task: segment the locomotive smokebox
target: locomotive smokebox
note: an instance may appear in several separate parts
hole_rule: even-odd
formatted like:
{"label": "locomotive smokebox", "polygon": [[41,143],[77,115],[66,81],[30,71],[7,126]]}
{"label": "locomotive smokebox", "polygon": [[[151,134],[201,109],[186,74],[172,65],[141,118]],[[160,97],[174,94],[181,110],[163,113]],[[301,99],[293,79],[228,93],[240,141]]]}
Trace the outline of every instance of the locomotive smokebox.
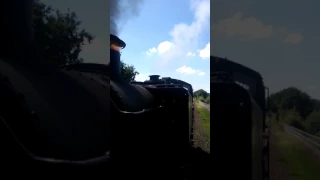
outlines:
{"label": "locomotive smokebox", "polygon": [[123,79],[121,75],[120,64],[121,49],[125,48],[126,45],[124,41],[121,40],[121,39],[114,35],[110,34],[110,64],[111,78],[115,81],[121,81],[122,83]]}

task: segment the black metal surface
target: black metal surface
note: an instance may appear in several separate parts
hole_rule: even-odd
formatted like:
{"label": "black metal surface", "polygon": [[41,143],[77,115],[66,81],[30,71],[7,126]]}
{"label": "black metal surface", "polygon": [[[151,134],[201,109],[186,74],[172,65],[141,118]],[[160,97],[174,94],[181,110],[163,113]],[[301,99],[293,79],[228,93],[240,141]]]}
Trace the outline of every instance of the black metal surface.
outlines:
{"label": "black metal surface", "polygon": [[214,74],[218,72],[223,72],[228,73],[231,78],[235,81],[245,85],[248,86],[248,90],[256,101],[260,106],[263,109],[265,109],[265,93],[263,79],[261,75],[257,72],[247,67],[227,59],[213,56],[211,56],[210,59],[211,77],[212,77],[216,76]]}
{"label": "black metal surface", "polygon": [[63,66],[62,65],[61,69],[69,70],[73,70],[77,71],[84,72],[99,74],[106,77],[110,77],[110,69],[109,65],[100,64],[90,63],[82,63],[78,64],[74,64]]}
{"label": "black metal surface", "polygon": [[143,82],[139,82],[135,81],[136,82],[131,82],[131,84],[149,85],[157,85],[159,86],[163,85],[167,85],[168,88],[171,84],[171,87],[175,86],[179,86],[187,88],[192,97],[193,95],[193,90],[192,85],[186,82],[176,79],[175,79],[168,77],[162,77],[160,80],[159,75],[150,75],[150,79]]}
{"label": "black metal surface", "polygon": [[[213,134],[210,140],[222,144],[213,144],[217,149],[212,149],[212,155],[221,154],[223,150],[230,149],[230,155],[224,159],[217,158],[217,161],[228,161],[228,159],[235,161],[235,166],[242,166],[234,171],[233,172],[239,177],[246,179],[269,179],[269,173],[268,166],[269,160],[269,147],[264,145],[264,141],[268,141],[268,137],[265,136],[266,126],[265,87],[261,76],[258,72],[246,67],[223,58],[211,56],[211,93],[213,105],[211,103],[212,120],[211,125],[214,127],[225,127],[229,130],[224,134],[225,138],[236,136],[241,144],[241,147],[237,147],[236,153],[232,153],[232,147],[228,147],[229,145],[233,146],[233,144],[223,144],[224,142],[217,139],[221,130],[214,128],[212,130]],[[238,162],[244,163],[242,165],[238,164]],[[224,153],[229,154],[226,150]]]}
{"label": "black metal surface", "polygon": [[61,70],[50,64],[46,60],[42,59],[33,36],[32,23],[32,0],[26,0],[1,1],[1,14],[0,18],[3,26],[0,31],[3,36],[2,41],[5,45],[0,51],[0,110],[1,124],[0,139],[1,146],[0,153],[1,165],[6,166],[10,164],[17,166],[21,164],[31,168],[37,164],[44,168],[56,164],[70,166],[99,166],[106,163],[109,158],[107,154],[110,148],[110,136],[109,113],[109,85],[104,79],[109,79],[105,74],[97,73],[101,68],[89,67],[93,72],[82,72],[78,70]]}
{"label": "black metal surface", "polygon": [[[134,82],[130,83],[123,80],[119,72],[120,53],[111,49],[111,57],[110,61],[112,70],[110,83],[111,89],[111,111],[112,127],[118,130],[112,134],[117,137],[117,141],[112,143],[115,150],[111,155],[115,160],[121,164],[126,164],[131,167],[138,168],[157,170],[169,173],[169,169],[175,169],[174,173],[179,174],[182,179],[181,166],[190,160],[190,150],[192,146],[193,104],[192,86],[185,82],[173,79],[159,79],[159,75],[151,75],[149,81],[141,82]],[[138,161],[141,166],[134,163]]]}
{"label": "black metal surface", "polygon": [[[13,1],[5,0],[8,4],[0,6],[2,11],[0,18],[4,25],[0,31],[3,35],[3,41],[7,46],[0,51],[0,156],[0,164],[12,168],[24,168],[29,167],[35,169],[67,168],[74,167],[79,170],[92,167],[107,173],[110,160],[123,162],[123,166],[143,164],[145,168],[163,161],[168,166],[158,166],[160,170],[169,166],[178,171],[183,160],[187,161],[191,151],[190,137],[193,120],[192,111],[192,85],[171,79],[171,83],[163,85],[133,84],[127,83],[122,79],[120,71],[120,53],[111,49],[110,65],[88,64],[70,65],[58,68],[48,63],[37,50],[36,44],[33,38],[31,15],[32,1],[17,0]],[[112,42],[124,49],[125,43],[116,37],[111,35]],[[207,168],[202,163],[198,163],[198,169]],[[202,160],[209,156],[200,151]],[[118,130],[112,132],[112,137],[118,141],[112,141],[111,134],[111,129]],[[192,155],[194,160],[200,156]],[[187,86],[187,90],[180,85]]]}
{"label": "black metal surface", "polygon": [[[1,104],[4,103],[0,113],[11,129],[14,134],[20,139],[22,144],[34,153],[43,157],[70,160],[82,160],[93,158],[105,154],[108,150],[108,133],[110,127],[108,123],[109,106],[108,101],[108,85],[98,81],[101,77],[98,75],[67,71],[57,71],[49,76],[36,76],[40,74],[26,70],[20,71],[7,64],[0,62],[2,66],[0,71],[2,75],[7,77],[9,83],[2,84],[1,89],[2,95]],[[20,94],[24,99],[24,104],[31,110],[26,110],[26,108],[19,108],[19,101],[11,101],[17,96],[14,94]],[[23,116],[23,111],[36,112],[34,118],[29,119],[27,115]],[[27,136],[32,133],[38,132],[35,139]],[[8,98],[11,92],[12,97]],[[11,87],[5,91],[6,87]],[[40,142],[36,141],[40,138]]]}
{"label": "black metal surface", "polygon": [[[238,63],[232,61],[226,58],[217,57],[215,56],[211,56],[210,58],[210,62],[211,74],[215,73],[216,72],[227,72],[231,74],[232,75],[232,77],[235,72],[240,72],[243,74],[245,74],[251,78],[253,78],[262,81],[262,76],[257,72],[249,68]],[[235,80],[237,80],[237,77],[234,76]],[[249,85],[251,86],[250,83]],[[211,76],[213,76],[212,74]],[[252,86],[254,86],[253,84]]]}
{"label": "black metal surface", "polygon": [[113,44],[114,44],[122,48],[125,48],[126,47],[126,43],[118,37],[112,34],[110,34],[110,43]]}

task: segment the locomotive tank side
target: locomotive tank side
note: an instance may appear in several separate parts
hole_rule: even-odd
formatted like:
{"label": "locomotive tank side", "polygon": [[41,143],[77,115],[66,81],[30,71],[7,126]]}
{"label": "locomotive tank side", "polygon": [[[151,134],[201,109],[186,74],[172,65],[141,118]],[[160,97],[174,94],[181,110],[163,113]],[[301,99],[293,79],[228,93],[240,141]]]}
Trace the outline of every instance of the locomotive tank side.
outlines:
{"label": "locomotive tank side", "polygon": [[164,109],[164,114],[166,114],[165,120],[167,120],[171,122],[170,126],[172,129],[169,134],[171,134],[173,138],[172,139],[172,147],[178,146],[181,150],[186,149],[192,144],[193,122],[192,105],[192,97],[188,90],[178,85],[171,86],[169,85],[156,85],[154,86],[147,86],[146,88],[153,94],[155,98],[155,102],[163,105]]}
{"label": "locomotive tank side", "polygon": [[[237,63],[227,60],[228,59],[211,56],[211,63],[212,67],[211,72],[211,81],[213,101],[213,108],[210,109],[213,111],[212,128],[212,141],[220,143],[219,139],[216,139],[220,132],[231,139],[237,137],[245,149],[250,149],[250,153],[246,152],[242,152],[243,148],[237,147],[236,153],[244,157],[239,157],[230,150],[230,153],[232,157],[236,162],[241,161],[246,164],[238,165],[247,170],[241,171],[236,170],[239,177],[246,177],[246,179],[269,179],[269,136],[266,132],[267,126],[265,118],[266,112],[265,88],[262,77],[259,73],[249,68]],[[232,129],[231,133],[222,131],[216,127],[220,125],[223,126],[225,122],[219,122],[223,120],[228,121],[230,124],[228,130]],[[218,153],[218,149],[213,149],[213,154]],[[217,159],[222,161],[226,161],[222,159]],[[213,146],[221,146],[216,144]],[[236,135],[233,134],[237,131]]]}
{"label": "locomotive tank side", "polygon": [[[229,161],[233,167],[233,172],[242,178],[256,180],[261,179],[262,175],[261,173],[262,167],[262,143],[263,121],[263,114],[261,109],[251,97],[247,91],[235,83],[229,82],[215,82],[211,84],[212,88],[212,101],[211,105],[212,125],[212,129],[211,142],[217,142],[212,149],[212,154],[226,154],[227,150],[229,155],[226,157],[217,158],[215,163]],[[234,140],[241,142],[241,146],[234,147]],[[223,141],[219,140],[222,134],[228,141]],[[226,130],[224,132],[220,129]],[[244,166],[245,164],[249,166]]]}
{"label": "locomotive tank side", "polygon": [[[193,145],[193,136],[194,128],[193,130],[194,122],[194,107],[193,94],[193,90],[192,85],[186,82],[168,77],[158,78],[161,76],[157,75],[149,75],[150,79],[143,82],[131,82],[131,84],[136,84],[141,85],[149,90],[150,90],[150,92],[154,93],[151,87],[156,88],[162,93],[166,93],[166,91],[172,91],[173,94],[172,88],[173,89],[179,89],[181,90],[181,94],[187,95],[188,99],[188,102],[182,102],[184,107],[187,103],[189,107],[182,112],[178,112],[177,110],[176,114],[180,113],[187,114],[188,114],[188,118],[186,118],[182,121],[187,122],[188,122],[188,127],[186,127],[188,130],[188,137],[191,144]],[[154,101],[161,104],[160,102],[164,101],[162,96],[156,96],[154,97],[158,100]],[[167,97],[174,98],[176,97],[174,96],[168,95],[170,96]],[[180,95],[176,96],[179,97]]]}

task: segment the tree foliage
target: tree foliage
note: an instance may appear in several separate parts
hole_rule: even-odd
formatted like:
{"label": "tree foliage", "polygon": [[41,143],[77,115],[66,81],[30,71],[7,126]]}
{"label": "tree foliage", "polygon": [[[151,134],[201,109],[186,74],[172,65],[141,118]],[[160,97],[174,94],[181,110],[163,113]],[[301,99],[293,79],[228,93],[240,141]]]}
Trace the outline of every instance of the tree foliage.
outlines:
{"label": "tree foliage", "polygon": [[269,100],[270,104],[269,109],[272,113],[276,115],[278,121],[284,122],[289,124],[295,127],[308,132],[315,135],[320,133],[320,101],[315,99],[310,98],[308,94],[294,87],[290,87],[280,91],[271,95]]}
{"label": "tree foliage", "polygon": [[294,87],[290,87],[283,90],[270,96],[270,110],[271,110],[275,113],[279,113],[279,110],[290,110],[295,108],[301,117],[304,119],[313,111],[314,106],[314,102],[310,97],[309,95],[305,93]]}
{"label": "tree foliage", "polygon": [[209,96],[209,92],[208,94],[205,90],[202,89],[200,89],[194,92],[194,94],[195,97],[200,97],[201,96],[205,99]]}
{"label": "tree foliage", "polygon": [[124,80],[128,82],[131,82],[135,80],[136,75],[140,74],[138,73],[133,65],[129,65],[125,63],[122,60],[120,63],[121,74]]}
{"label": "tree foliage", "polygon": [[[81,22],[77,17],[76,13],[69,10],[65,13],[54,9],[38,0],[35,0],[33,7],[33,25],[35,33],[35,38],[45,60],[49,61],[54,64],[58,66],[77,63],[83,62],[83,59],[78,56],[81,51],[83,46],[86,42],[89,43],[94,39],[94,36],[85,30],[80,28]],[[134,81],[136,76],[138,73],[133,65],[128,65],[121,61],[121,73],[124,79],[129,82]]]}
{"label": "tree foliage", "polygon": [[78,57],[82,47],[86,42],[90,43],[95,37],[83,29],[80,29],[81,21],[77,19],[77,15],[69,10],[65,13],[61,13],[59,10],[55,10],[50,6],[46,5],[38,0],[35,0],[33,7],[33,25],[35,33],[35,38],[44,57],[44,59],[49,61],[58,66],[67,64],[78,63],[83,61],[83,59]]}
{"label": "tree foliage", "polygon": [[205,103],[210,104],[210,94],[205,100],[204,102],[207,102]]}
{"label": "tree foliage", "polygon": [[320,111],[315,111],[313,112],[307,117],[306,122],[306,127],[311,134],[315,134],[320,133]]}
{"label": "tree foliage", "polygon": [[199,100],[208,104],[210,104],[210,94],[204,90],[203,89],[199,89],[201,90],[198,90],[194,92],[194,96]]}
{"label": "tree foliage", "polygon": [[[35,33],[35,38],[45,60],[49,61],[54,64],[58,66],[77,63],[83,62],[83,59],[78,56],[81,51],[83,46],[86,42],[90,43],[94,38],[94,36],[85,30],[80,28],[81,22],[77,17],[76,13],[69,10],[65,13],[54,9],[38,0],[35,0],[33,7],[33,25]],[[121,61],[121,72],[124,79],[129,82],[133,81],[138,73],[133,65],[128,65]]]}

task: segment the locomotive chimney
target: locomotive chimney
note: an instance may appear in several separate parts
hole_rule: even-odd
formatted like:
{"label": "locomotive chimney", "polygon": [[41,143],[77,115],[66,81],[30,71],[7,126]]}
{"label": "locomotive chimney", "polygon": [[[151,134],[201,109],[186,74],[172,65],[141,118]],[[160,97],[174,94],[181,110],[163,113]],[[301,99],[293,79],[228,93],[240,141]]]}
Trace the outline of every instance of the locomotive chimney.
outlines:
{"label": "locomotive chimney", "polygon": [[32,20],[32,10],[33,0],[2,0],[0,7],[0,18],[1,24],[0,33],[2,37],[1,40],[2,45],[0,52],[0,57],[12,61],[28,62],[36,60],[35,55],[36,49],[34,37],[33,33]]}
{"label": "locomotive chimney", "polygon": [[110,65],[111,75],[111,79],[115,81],[123,81],[122,74],[121,76],[120,63],[121,49],[125,48],[126,45],[125,42],[118,38],[117,36],[110,34]]}

